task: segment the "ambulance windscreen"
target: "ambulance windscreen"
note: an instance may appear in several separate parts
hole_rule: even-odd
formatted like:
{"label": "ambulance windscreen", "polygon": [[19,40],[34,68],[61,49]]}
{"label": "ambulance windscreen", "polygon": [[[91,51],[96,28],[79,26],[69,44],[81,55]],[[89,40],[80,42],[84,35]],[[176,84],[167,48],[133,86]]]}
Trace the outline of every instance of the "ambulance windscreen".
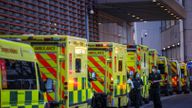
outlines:
{"label": "ambulance windscreen", "polygon": [[37,82],[36,77],[35,64],[32,62],[16,60],[11,60],[5,59],[5,69],[2,82],[3,82],[4,86],[3,85],[3,89],[21,89],[19,90],[24,89],[26,90],[31,89],[37,89]]}

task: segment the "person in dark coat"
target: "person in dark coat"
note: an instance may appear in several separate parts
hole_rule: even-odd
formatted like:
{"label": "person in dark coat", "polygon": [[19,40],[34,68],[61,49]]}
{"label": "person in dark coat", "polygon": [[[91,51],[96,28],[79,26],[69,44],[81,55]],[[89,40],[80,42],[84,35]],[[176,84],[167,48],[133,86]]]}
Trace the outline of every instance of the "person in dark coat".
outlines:
{"label": "person in dark coat", "polygon": [[135,73],[133,79],[132,79],[134,87],[131,92],[131,98],[130,96],[132,104],[136,107],[134,108],[139,108],[140,106],[140,104],[142,100],[141,93],[141,89],[143,85],[143,82],[141,78],[140,79],[140,74],[139,73]]}
{"label": "person in dark coat", "polygon": [[159,82],[161,81],[161,77],[160,72],[159,74],[156,66],[153,66],[152,71],[153,72],[149,74],[149,81],[151,82],[150,91],[150,96],[153,101],[154,107],[155,108],[162,108],[162,106],[160,98],[160,86]]}

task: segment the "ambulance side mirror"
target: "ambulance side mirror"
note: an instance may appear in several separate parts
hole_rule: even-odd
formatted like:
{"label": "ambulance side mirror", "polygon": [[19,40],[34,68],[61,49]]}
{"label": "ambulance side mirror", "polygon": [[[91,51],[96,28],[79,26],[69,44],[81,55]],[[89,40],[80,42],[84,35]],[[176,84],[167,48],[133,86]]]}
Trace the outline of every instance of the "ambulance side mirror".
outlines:
{"label": "ambulance side mirror", "polygon": [[88,75],[89,81],[95,81],[96,79],[96,73],[94,72],[89,72]]}
{"label": "ambulance side mirror", "polygon": [[53,92],[53,80],[48,78],[45,83],[46,92]]}

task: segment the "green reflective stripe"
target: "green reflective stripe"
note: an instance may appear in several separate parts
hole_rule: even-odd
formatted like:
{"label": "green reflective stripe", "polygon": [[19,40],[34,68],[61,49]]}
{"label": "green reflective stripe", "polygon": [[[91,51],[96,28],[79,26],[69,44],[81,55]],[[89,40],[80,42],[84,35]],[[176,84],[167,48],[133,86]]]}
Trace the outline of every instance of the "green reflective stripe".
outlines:
{"label": "green reflective stripe", "polygon": [[30,91],[26,91],[25,94],[25,105],[30,105],[32,102],[32,92]]}
{"label": "green reflective stripe", "polygon": [[38,105],[33,105],[32,108],[38,108]]}
{"label": "green reflective stripe", "polygon": [[117,87],[115,87],[114,93],[115,91],[115,96],[117,96]]}
{"label": "green reflective stripe", "polygon": [[82,91],[78,91],[78,102],[82,102]]}
{"label": "green reflective stripe", "polygon": [[18,96],[17,95],[17,91],[11,91],[10,94],[10,105],[12,106],[16,106],[17,104],[17,100],[18,102],[17,98]]}
{"label": "green reflective stripe", "polygon": [[82,78],[82,89],[85,89],[85,79],[87,78]]}
{"label": "green reflective stripe", "polygon": [[39,92],[39,104],[43,104],[44,102],[44,98],[43,93]]}
{"label": "green reflective stripe", "polygon": [[89,99],[88,92],[88,88],[86,91],[86,99]]}
{"label": "green reflective stripe", "polygon": [[73,103],[73,92],[69,92],[69,105],[72,105]]}

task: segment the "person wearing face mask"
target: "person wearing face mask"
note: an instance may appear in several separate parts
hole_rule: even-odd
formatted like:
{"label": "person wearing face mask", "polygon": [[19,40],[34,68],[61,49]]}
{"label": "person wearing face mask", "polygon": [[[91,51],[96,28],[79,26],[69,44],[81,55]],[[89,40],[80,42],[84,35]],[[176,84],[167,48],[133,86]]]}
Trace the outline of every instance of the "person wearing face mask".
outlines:
{"label": "person wearing face mask", "polygon": [[136,107],[134,108],[139,108],[142,102],[140,101],[142,101],[141,94],[141,89],[143,85],[143,82],[141,78],[140,79],[140,74],[136,72],[134,75],[133,79],[132,79],[134,87],[132,90],[131,95],[131,100],[132,104]]}
{"label": "person wearing face mask", "polygon": [[150,91],[150,95],[152,96],[150,96],[153,101],[154,107],[155,108],[162,108],[162,106],[160,98],[160,86],[159,82],[161,81],[161,76],[159,71],[158,73],[157,66],[153,66],[152,70],[152,74],[151,72],[149,76],[149,81],[151,82]]}

